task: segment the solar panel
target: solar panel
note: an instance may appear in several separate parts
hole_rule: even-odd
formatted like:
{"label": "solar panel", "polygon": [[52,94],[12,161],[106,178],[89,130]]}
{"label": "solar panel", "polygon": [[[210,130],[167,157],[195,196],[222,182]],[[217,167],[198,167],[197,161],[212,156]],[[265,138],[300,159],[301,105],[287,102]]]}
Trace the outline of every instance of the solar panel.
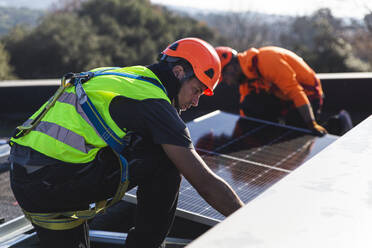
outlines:
{"label": "solar panel", "polygon": [[[244,203],[249,202],[292,171],[338,138],[329,134],[322,137],[313,136],[308,130],[278,124],[252,118],[241,117],[237,115],[216,111],[191,122],[187,123],[196,150],[211,169],[219,176],[229,183],[231,187],[235,190]],[[215,210],[199,196],[195,189],[189,184],[187,180],[183,179],[181,185],[178,205],[176,215],[205,224],[213,225],[226,218]],[[126,194],[125,200],[135,202],[135,188]]]}

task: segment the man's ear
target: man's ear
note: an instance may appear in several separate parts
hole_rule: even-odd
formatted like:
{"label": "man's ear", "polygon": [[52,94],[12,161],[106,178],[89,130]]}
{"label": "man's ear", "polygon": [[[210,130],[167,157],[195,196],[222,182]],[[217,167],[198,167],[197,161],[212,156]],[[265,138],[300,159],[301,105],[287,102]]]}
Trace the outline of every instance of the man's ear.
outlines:
{"label": "man's ear", "polygon": [[180,65],[175,65],[172,69],[173,72],[176,77],[180,80],[183,78],[184,78],[185,74],[185,72],[182,66]]}

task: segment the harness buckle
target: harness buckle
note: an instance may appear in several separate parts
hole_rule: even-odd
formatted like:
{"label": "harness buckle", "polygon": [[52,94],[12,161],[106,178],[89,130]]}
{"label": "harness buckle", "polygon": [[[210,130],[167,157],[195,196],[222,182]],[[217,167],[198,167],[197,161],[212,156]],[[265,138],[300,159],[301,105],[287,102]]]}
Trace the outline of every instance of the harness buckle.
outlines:
{"label": "harness buckle", "polygon": [[61,85],[62,87],[66,87],[70,85],[69,84],[75,85],[79,83],[83,84],[84,83],[91,79],[93,76],[94,78],[94,72],[92,72],[88,71],[90,72],[72,73],[70,72],[65,74],[62,78],[61,81]]}

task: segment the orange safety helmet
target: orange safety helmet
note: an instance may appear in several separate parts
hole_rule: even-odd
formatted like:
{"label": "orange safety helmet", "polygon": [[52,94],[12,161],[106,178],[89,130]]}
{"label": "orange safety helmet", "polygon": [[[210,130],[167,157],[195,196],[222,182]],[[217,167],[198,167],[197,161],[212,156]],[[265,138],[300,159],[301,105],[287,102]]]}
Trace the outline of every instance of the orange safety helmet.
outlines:
{"label": "orange safety helmet", "polygon": [[216,51],[210,44],[205,41],[198,38],[185,38],[177,41],[171,44],[161,53],[162,55],[161,60],[164,60],[166,56],[176,57],[184,59],[190,63],[196,76],[207,88],[203,93],[209,96],[213,95],[213,90],[218,84],[221,73],[221,65],[220,60]]}
{"label": "orange safety helmet", "polygon": [[237,51],[229,47],[223,46],[218,46],[220,47],[216,47],[215,49],[220,59],[221,63],[221,69],[222,71],[224,67],[231,62],[231,59],[238,54]]}

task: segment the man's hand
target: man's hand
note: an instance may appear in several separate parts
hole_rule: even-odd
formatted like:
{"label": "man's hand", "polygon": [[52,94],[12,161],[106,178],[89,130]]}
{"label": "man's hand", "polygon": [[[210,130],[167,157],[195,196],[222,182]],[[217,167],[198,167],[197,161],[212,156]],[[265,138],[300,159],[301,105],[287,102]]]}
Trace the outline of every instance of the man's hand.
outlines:
{"label": "man's hand", "polygon": [[326,129],[322,126],[320,125],[314,120],[313,122],[312,120],[311,126],[311,130],[318,136],[323,136],[328,133]]}
{"label": "man's hand", "polygon": [[312,108],[310,104],[306,104],[297,108],[305,123],[307,124],[308,128],[312,130],[314,134],[319,135],[317,136],[322,136],[326,134],[327,134],[327,130],[316,122],[315,119]]}
{"label": "man's hand", "polygon": [[243,205],[243,203],[231,187],[221,178],[216,175],[205,163],[195,150],[170,144],[163,144],[162,146],[165,152],[172,162],[173,162],[180,172],[209,204],[226,217],[235,211]]}

